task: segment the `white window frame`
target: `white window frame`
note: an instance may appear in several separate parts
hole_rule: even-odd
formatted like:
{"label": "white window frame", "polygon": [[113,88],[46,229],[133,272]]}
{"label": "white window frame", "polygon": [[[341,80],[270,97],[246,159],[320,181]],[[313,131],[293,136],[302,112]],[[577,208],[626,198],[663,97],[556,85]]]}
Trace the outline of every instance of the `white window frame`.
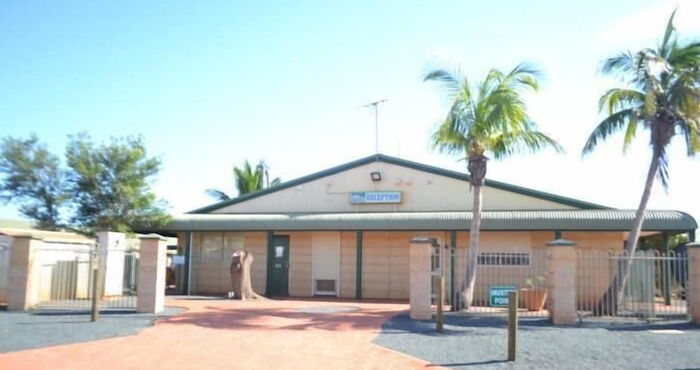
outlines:
{"label": "white window frame", "polygon": [[[532,262],[532,256],[530,251],[525,252],[521,251],[500,251],[496,252],[479,252],[477,259],[477,266],[498,267],[504,267],[508,268],[517,267],[530,267]],[[528,259],[526,264],[516,264],[502,263],[510,259],[522,259],[524,258]],[[482,258],[498,258],[499,263],[495,264],[487,263],[482,263]]]}

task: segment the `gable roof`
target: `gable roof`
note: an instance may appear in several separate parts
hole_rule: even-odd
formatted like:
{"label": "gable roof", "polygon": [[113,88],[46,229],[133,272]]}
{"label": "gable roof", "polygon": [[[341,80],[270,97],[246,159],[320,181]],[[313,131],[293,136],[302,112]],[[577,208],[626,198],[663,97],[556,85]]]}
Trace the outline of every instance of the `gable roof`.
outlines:
{"label": "gable roof", "polygon": [[[187,212],[187,214],[205,214],[226,207],[300,185],[332,175],[372,163],[377,161],[455,179],[469,182],[469,178],[467,174],[403,159],[382,154],[377,154],[366,157],[282,183],[278,185],[231,199],[219,202]],[[486,179],[486,186],[510,192],[582,209],[613,209],[613,208],[557,195],[497,181]]]}

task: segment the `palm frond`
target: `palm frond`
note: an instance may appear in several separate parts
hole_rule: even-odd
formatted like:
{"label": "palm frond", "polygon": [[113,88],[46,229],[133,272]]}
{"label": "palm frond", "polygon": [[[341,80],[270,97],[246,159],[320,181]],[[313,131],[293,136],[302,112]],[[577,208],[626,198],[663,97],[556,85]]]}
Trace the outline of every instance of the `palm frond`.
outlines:
{"label": "palm frond", "polygon": [[669,179],[669,159],[668,154],[666,150],[666,146],[659,146],[658,148],[654,148],[654,156],[658,156],[659,160],[659,167],[656,176],[661,182],[663,189],[668,193]]}
{"label": "palm frond", "polygon": [[623,128],[629,121],[631,117],[638,113],[634,109],[625,109],[610,115],[598,124],[598,125],[590,135],[585,144],[582,152],[582,156],[588,154],[594,150],[600,141],[603,141],[613,134],[623,129]]}
{"label": "palm frond", "polygon": [[545,134],[536,130],[534,123],[528,123],[528,129],[522,130],[512,131],[493,137],[489,144],[490,150],[493,154],[495,159],[500,160],[518,153],[528,152],[533,154],[547,148],[552,148],[558,153],[565,153],[564,149],[557,141]]}
{"label": "palm frond", "polygon": [[669,53],[672,48],[672,37],[675,31],[675,28],[673,24],[674,19],[678,8],[675,8],[670,17],[667,24],[664,34],[663,40],[659,48],[661,56],[667,57]]}
{"label": "palm frond", "polygon": [[461,92],[463,85],[464,78],[459,71],[449,71],[445,69],[435,69],[427,72],[423,77],[423,82],[429,81],[438,82],[446,94],[449,101],[453,101],[457,95]]}
{"label": "palm frond", "polygon": [[459,122],[463,119],[459,114],[455,114],[451,112],[445,120],[441,123],[436,131],[432,134],[430,139],[432,148],[437,149],[440,153],[453,154],[465,154],[469,143],[469,134]]}
{"label": "palm frond", "polygon": [[609,115],[621,110],[631,108],[637,108],[643,105],[645,100],[645,94],[636,90],[628,89],[613,88],[606,91],[601,97],[599,101],[599,111],[605,111]]}
{"label": "palm frond", "polygon": [[627,153],[627,151],[631,143],[636,136],[637,129],[639,120],[637,114],[631,114],[628,119],[628,122],[623,143],[623,154]]}
{"label": "palm frond", "polygon": [[615,55],[604,60],[600,68],[600,73],[607,75],[616,75],[625,77],[633,74],[637,69],[635,58],[629,50]]}
{"label": "palm frond", "polygon": [[675,68],[680,69],[692,68],[697,66],[700,59],[700,41],[695,41],[681,47],[677,44],[671,45],[674,46],[670,49],[666,58],[667,62]]}
{"label": "palm frond", "polygon": [[543,77],[543,72],[533,64],[525,62],[522,62],[516,66],[513,70],[510,71],[506,77],[507,83],[512,89],[517,89],[523,87],[528,87],[535,92],[539,92],[539,82]]}
{"label": "palm frond", "polygon": [[230,199],[230,197],[223,191],[216,189],[211,188],[205,190],[206,194],[215,199],[218,201],[225,201]]}

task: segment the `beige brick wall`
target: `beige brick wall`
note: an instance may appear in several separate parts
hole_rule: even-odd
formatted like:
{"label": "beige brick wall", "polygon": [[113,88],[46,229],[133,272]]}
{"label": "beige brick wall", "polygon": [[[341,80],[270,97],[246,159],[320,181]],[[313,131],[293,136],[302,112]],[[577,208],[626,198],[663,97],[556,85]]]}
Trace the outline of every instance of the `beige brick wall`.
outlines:
{"label": "beige brick wall", "polygon": [[428,236],[435,234],[444,235],[444,233],[387,232],[364,232],[363,237],[363,245],[362,298],[392,299],[408,299],[409,295],[409,243],[412,238],[419,235]]}
{"label": "beige brick wall", "polygon": [[291,296],[304,297],[312,296],[312,245],[311,232],[295,232],[289,234],[290,238],[290,254],[289,293]]}
{"label": "beige brick wall", "polygon": [[267,270],[267,232],[243,232],[245,249],[253,254],[254,259],[251,270],[251,281],[254,291],[259,294],[264,294],[266,290]]}
{"label": "beige brick wall", "polygon": [[[235,250],[244,248],[254,254],[252,273],[253,288],[260,294],[265,292],[267,265],[267,240],[265,232],[248,232],[244,233],[228,232],[193,232],[193,243],[192,286],[194,294],[225,294],[230,288],[229,266],[231,253]],[[409,252],[408,248],[410,239],[417,235],[442,238],[444,244],[449,244],[450,232],[364,232],[362,292],[363,298],[396,299],[408,299],[409,278],[408,271]],[[523,267],[480,266],[477,278],[476,300],[487,300],[488,285],[509,284],[524,285],[526,278],[544,273],[546,265],[546,243],[554,239],[554,232],[530,232],[531,266]],[[290,271],[289,292],[291,296],[307,297],[312,295],[312,232],[291,232],[290,237]],[[602,294],[614,276],[616,267],[604,258],[605,254],[601,253],[596,259],[578,258],[579,266],[577,270],[578,300],[593,301]],[[341,232],[340,296],[344,298],[355,298],[356,231]],[[576,242],[581,254],[591,250],[622,249],[623,233],[564,232],[562,237]],[[469,232],[457,232],[456,287],[458,291],[463,280],[466,266],[469,240]],[[448,296],[450,284],[449,252],[444,257],[445,268],[445,286]],[[496,251],[497,247],[489,246],[488,250]],[[184,234],[180,237],[184,242]]]}
{"label": "beige brick wall", "polygon": [[341,232],[341,239],[340,262],[340,297],[345,298],[355,298],[356,280],[356,242],[357,244],[356,232]]}

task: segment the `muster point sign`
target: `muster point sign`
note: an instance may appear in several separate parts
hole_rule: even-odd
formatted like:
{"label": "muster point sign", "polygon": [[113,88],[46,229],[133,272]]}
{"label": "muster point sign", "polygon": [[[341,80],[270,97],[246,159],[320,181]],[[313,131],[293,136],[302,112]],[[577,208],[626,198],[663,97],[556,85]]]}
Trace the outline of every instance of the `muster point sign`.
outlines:
{"label": "muster point sign", "polygon": [[500,285],[496,286],[489,286],[489,307],[508,307],[508,298],[509,292],[518,290],[515,286],[503,286]]}

